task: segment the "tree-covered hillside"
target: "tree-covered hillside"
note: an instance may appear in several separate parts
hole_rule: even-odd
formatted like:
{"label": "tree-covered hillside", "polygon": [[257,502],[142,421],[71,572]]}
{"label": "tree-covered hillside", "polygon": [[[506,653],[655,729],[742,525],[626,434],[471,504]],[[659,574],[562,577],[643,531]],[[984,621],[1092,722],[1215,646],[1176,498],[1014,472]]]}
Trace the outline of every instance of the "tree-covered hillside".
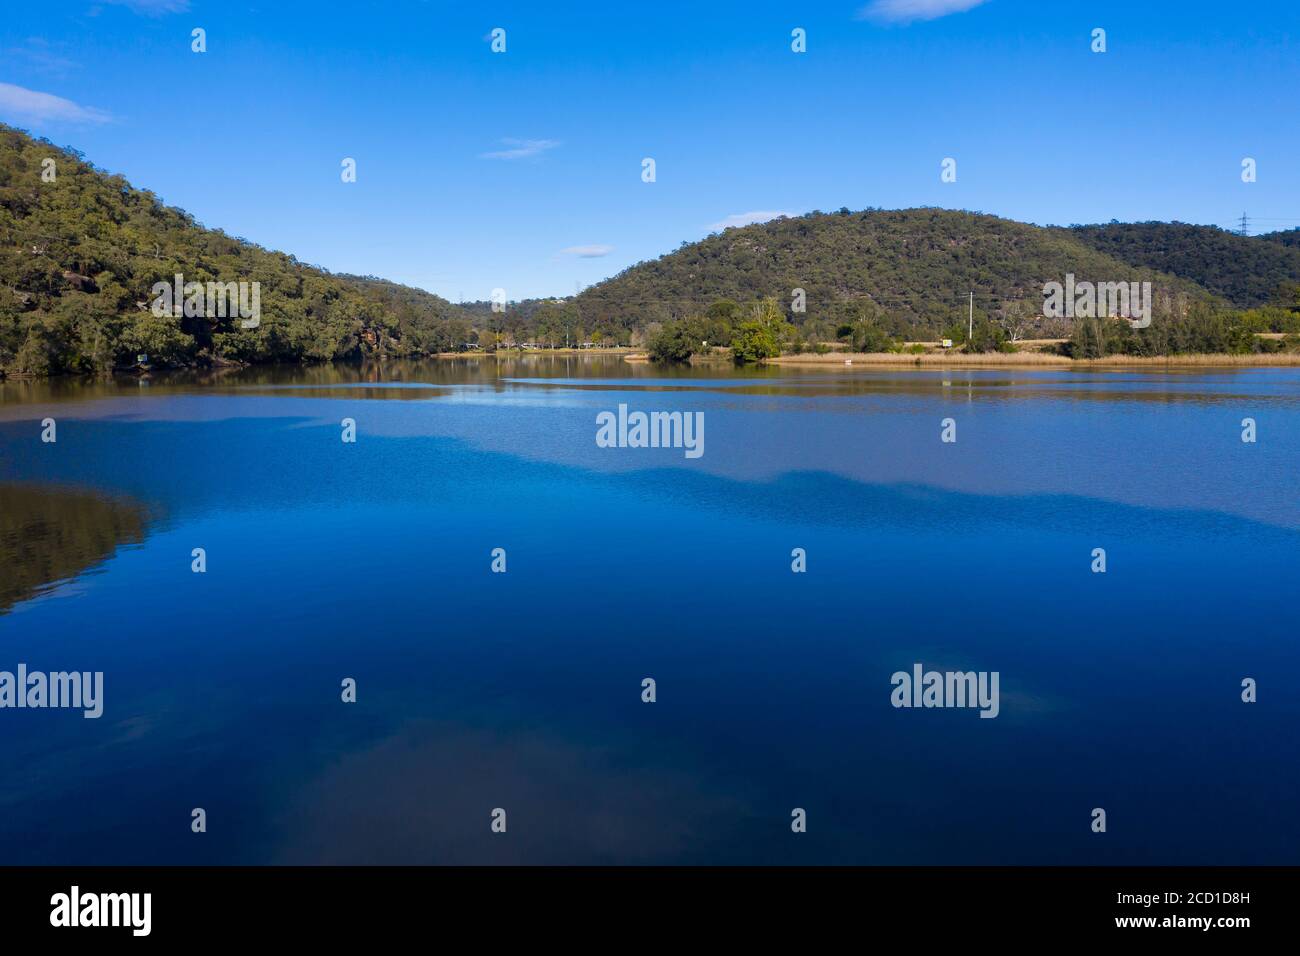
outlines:
{"label": "tree-covered hillside", "polygon": [[585,291],[575,299],[585,317],[613,316],[627,322],[663,321],[702,311],[718,298],[742,302],[772,297],[789,308],[796,288],[806,292],[806,313],[791,312],[795,321],[824,321],[834,325],[854,319],[864,303],[886,316],[898,332],[936,332],[967,313],[966,293],[975,292],[978,312],[998,315],[1018,303],[1035,313],[1042,311],[1043,285],[1072,273],[1082,282],[1154,280],[1158,293],[1204,295],[1194,283],[1159,274],[1154,267],[1139,268],[1085,245],[1067,230],[1047,229],[981,214],[926,208],[909,210],[818,213],[726,230],[652,261],[641,263]]}
{"label": "tree-covered hillside", "polygon": [[[91,165],[80,155],[0,124],[0,369],[32,374],[105,370],[135,361],[142,352],[158,365],[219,364],[225,362],[324,360],[369,354],[408,354],[460,346],[470,326],[454,306],[434,295],[375,279],[337,275],[200,225],[184,211],[165,206],[157,197]],[[155,315],[151,290],[156,282],[173,282],[177,273],[187,282],[259,282],[261,314],[257,328],[243,328],[239,317]]]}
{"label": "tree-covered hillside", "polygon": [[[0,373],[101,372],[135,364],[142,353],[153,366],[316,361],[458,350],[636,344],[663,358],[681,358],[712,345],[730,346],[744,360],[837,342],[861,352],[903,348],[905,342],[943,336],[975,351],[1007,349],[1030,337],[1083,338],[1079,353],[1264,349],[1256,334],[1300,332],[1300,232],[1250,239],[1210,227],[1158,223],[1046,228],[974,213],[932,209],[821,212],[728,230],[626,270],[574,297],[509,303],[503,312],[484,301],[457,306],[429,293],[374,277],[335,274],[198,224],[190,215],[86,162],[81,155],[0,124]],[[1073,274],[1078,282],[1153,282],[1155,330],[1127,338],[1111,328],[1043,316],[1043,287]],[[156,306],[155,283],[257,284],[261,317],[249,328],[238,314],[187,307],[178,314]],[[968,322],[973,291],[975,323]]]}
{"label": "tree-covered hillside", "polygon": [[1288,247],[1300,249],[1300,227],[1289,230],[1273,232],[1261,235],[1259,238],[1264,241],[1276,243]]}
{"label": "tree-covered hillside", "polygon": [[1296,244],[1295,233],[1280,233],[1270,237],[1247,237],[1215,227],[1172,222],[1143,222],[1080,226],[1072,227],[1071,233],[1092,248],[1126,262],[1172,274],[1192,281],[1240,308],[1254,308],[1276,301],[1283,286],[1300,281],[1300,245]]}

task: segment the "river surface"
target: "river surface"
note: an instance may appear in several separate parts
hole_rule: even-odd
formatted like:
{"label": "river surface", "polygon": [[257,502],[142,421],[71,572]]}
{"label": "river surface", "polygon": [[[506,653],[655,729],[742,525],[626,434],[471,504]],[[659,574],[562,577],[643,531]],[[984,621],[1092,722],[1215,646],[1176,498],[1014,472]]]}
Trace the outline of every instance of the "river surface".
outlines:
{"label": "river surface", "polygon": [[[102,717],[54,708],[0,708],[0,863],[715,863],[1300,864],[1300,370],[672,369],[578,356],[250,370],[101,381],[0,382],[0,670],[103,672]],[[893,707],[893,676],[922,669],[999,674],[997,717],[971,707]],[[597,416],[626,411],[702,413],[703,450],[599,446]]]}

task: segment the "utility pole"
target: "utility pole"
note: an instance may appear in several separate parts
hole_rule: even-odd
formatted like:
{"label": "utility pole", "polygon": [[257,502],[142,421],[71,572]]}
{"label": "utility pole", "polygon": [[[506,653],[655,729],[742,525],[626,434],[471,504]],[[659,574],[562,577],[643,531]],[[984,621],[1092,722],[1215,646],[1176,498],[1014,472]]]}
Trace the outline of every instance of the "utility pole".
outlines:
{"label": "utility pole", "polygon": [[1244,211],[1240,220],[1239,236],[1248,236],[1248,216]]}
{"label": "utility pole", "polygon": [[970,294],[970,299],[968,333],[967,343],[969,345],[973,337],[973,290]]}

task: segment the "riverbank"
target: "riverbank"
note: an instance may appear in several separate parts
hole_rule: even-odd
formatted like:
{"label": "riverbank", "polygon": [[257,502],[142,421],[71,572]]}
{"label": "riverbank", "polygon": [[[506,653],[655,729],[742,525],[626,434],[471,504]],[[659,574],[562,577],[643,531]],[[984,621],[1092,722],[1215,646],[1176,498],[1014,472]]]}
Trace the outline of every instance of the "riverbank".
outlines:
{"label": "riverbank", "polygon": [[531,349],[501,348],[492,351],[470,350],[458,352],[445,352],[433,353],[426,357],[441,358],[456,358],[517,357],[523,355],[623,355],[635,351],[630,347],[581,348],[557,347],[555,348],[535,348]]}
{"label": "riverbank", "polygon": [[[154,373],[209,373],[250,369],[282,367],[312,368],[335,363],[316,361],[290,362],[241,362],[220,359],[183,365],[122,366],[106,372],[61,372],[53,375],[24,373],[0,368],[0,381],[24,382],[28,381],[63,380],[109,376],[125,376],[148,377]],[[634,352],[631,347],[611,347],[607,348],[502,349],[490,351],[472,350],[457,352],[418,353],[380,356],[369,355],[358,358],[336,360],[341,366],[358,361],[375,364],[393,363],[436,359],[514,359],[533,356],[618,356]]]}
{"label": "riverbank", "polygon": [[1042,352],[986,353],[967,354],[959,352],[925,353],[919,355],[887,353],[841,353],[788,355],[766,360],[764,364],[797,367],[871,366],[914,367],[986,367],[1009,366],[1051,368],[1126,367],[1300,367],[1300,353],[1200,354],[1161,356],[1138,356],[1116,355],[1098,359],[1076,359]]}
{"label": "riverbank", "polygon": [[[1300,367],[1300,353],[1192,354],[1165,356],[1139,356],[1115,355],[1100,359],[1077,360],[1048,352],[984,353],[968,354],[953,350],[920,353],[806,353],[786,355],[761,361],[759,365],[798,368],[839,368],[866,367],[904,369],[912,368],[1011,367],[1050,369],[1083,368],[1291,368]],[[0,373],[0,383],[15,385],[45,382],[66,384],[80,380],[139,379],[143,381],[187,375],[207,380],[234,375],[300,369],[307,373],[336,365],[346,368],[353,362],[325,363],[224,363],[218,366],[121,370],[113,374],[62,374],[53,376]],[[653,364],[645,352],[623,347],[603,349],[564,349],[446,352],[410,357],[369,358],[361,365],[378,368],[428,360],[469,360],[473,364],[554,358],[593,357],[617,359],[630,364]],[[690,366],[733,366],[729,349],[719,349],[690,358]]]}

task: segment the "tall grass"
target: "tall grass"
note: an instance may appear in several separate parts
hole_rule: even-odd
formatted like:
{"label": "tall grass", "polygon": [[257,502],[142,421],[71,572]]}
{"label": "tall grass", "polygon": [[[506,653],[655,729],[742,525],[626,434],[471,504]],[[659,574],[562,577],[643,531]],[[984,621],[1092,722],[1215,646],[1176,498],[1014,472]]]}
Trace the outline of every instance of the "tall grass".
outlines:
{"label": "tall grass", "polygon": [[1300,366],[1300,353],[1249,353],[1245,354],[1194,354],[1163,356],[1136,356],[1116,355],[1098,359],[1076,361],[1077,365],[1182,366],[1242,366],[1275,367]]}
{"label": "tall grass", "polygon": [[838,353],[825,355],[809,354],[788,355],[768,360],[767,365],[810,365],[843,366],[848,359],[855,365],[928,366],[1033,366],[1072,367],[1138,366],[1156,367],[1199,366],[1286,367],[1300,366],[1300,353],[1198,354],[1163,356],[1138,356],[1116,355],[1098,359],[1076,360],[1063,356],[1039,352],[989,353],[932,352],[919,355],[884,353]]}
{"label": "tall grass", "polygon": [[901,353],[841,353],[827,355],[807,354],[788,355],[768,360],[768,364],[787,365],[844,365],[847,359],[855,365],[1024,365],[1045,365],[1068,366],[1073,364],[1072,360],[1063,356],[1040,353],[986,353],[968,354],[957,352],[933,352],[916,355]]}

